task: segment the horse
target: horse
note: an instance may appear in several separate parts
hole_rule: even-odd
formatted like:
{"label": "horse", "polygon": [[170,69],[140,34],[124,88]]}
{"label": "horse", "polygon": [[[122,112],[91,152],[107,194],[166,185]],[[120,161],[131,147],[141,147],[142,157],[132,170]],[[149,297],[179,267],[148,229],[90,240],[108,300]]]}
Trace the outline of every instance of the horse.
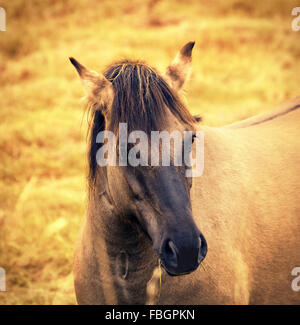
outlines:
{"label": "horse", "polygon": [[[88,157],[89,162],[87,214],[80,231],[74,254],[74,284],[78,304],[145,304],[149,303],[178,305],[221,304],[300,304],[300,293],[292,289],[292,271],[300,262],[299,172],[299,147],[300,97],[270,112],[230,125],[219,127],[210,127],[198,122],[199,118],[192,115],[183,103],[182,90],[190,72],[194,42],[190,42],[183,46],[163,75],[144,62],[127,60],[110,64],[102,74],[89,70],[73,58],[69,58],[79,74],[87,93],[87,103],[91,118]],[[141,130],[148,134],[152,131],[191,131],[194,139],[197,131],[204,132],[204,168],[201,177],[186,177],[185,172],[189,167],[184,164],[177,167],[172,159],[169,166],[126,166],[114,165],[98,166],[97,153],[104,144],[97,141],[98,132],[109,131],[118,134],[119,123],[127,123],[128,131]],[[115,154],[119,155],[120,144],[117,140]],[[191,150],[195,154],[194,143]]]}

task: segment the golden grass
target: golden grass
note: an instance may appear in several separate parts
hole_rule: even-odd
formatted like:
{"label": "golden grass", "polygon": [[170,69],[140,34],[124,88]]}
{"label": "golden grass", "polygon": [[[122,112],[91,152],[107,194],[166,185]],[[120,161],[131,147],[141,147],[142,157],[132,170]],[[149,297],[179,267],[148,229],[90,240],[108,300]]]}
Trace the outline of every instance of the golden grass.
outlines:
{"label": "golden grass", "polygon": [[205,125],[221,125],[241,119],[269,109],[285,100],[299,95],[300,74],[299,69],[300,48],[299,33],[291,31],[291,10],[300,2],[281,0],[266,1],[208,0],[149,1],[43,0],[0,0],[0,6],[5,8],[7,13],[7,32],[0,32],[0,185],[0,265],[7,271],[7,292],[0,292],[0,304],[32,304],[75,303],[71,274],[74,243],[85,211],[86,120],[83,116],[83,106],[79,99],[83,94],[80,82],[67,57],[73,56],[93,70],[102,70],[109,63],[126,57],[142,59],[163,71],[180,47],[188,41],[196,40],[193,58],[193,74],[187,86],[187,101],[191,110],[203,116]]}

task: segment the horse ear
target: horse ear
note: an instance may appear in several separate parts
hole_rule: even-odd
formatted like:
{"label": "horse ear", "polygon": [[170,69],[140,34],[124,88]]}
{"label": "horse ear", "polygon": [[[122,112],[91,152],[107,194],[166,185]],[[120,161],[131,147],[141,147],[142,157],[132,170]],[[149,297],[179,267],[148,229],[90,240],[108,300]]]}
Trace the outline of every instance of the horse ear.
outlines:
{"label": "horse ear", "polygon": [[165,74],[165,78],[169,83],[173,89],[177,91],[181,90],[184,84],[187,79],[191,69],[192,54],[192,50],[194,46],[195,42],[189,42],[181,48],[174,60],[172,62],[167,69]]}
{"label": "horse ear", "polygon": [[76,69],[80,77],[87,92],[87,98],[90,103],[96,105],[92,105],[97,109],[100,109],[105,107],[108,108],[111,106],[114,96],[113,87],[110,81],[107,80],[102,74],[98,74],[97,72],[89,70],[78,62],[78,61],[71,57],[69,57],[71,62]]}

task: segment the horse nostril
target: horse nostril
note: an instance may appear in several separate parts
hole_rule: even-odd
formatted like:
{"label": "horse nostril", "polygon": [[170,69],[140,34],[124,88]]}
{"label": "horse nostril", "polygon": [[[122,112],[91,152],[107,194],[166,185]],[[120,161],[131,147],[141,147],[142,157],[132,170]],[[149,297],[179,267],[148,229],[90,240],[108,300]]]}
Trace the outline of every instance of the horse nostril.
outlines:
{"label": "horse nostril", "polygon": [[200,233],[199,240],[199,244],[198,261],[199,265],[201,262],[205,257],[207,253],[207,243],[203,235],[201,234]]}
{"label": "horse nostril", "polygon": [[168,264],[169,265],[173,267],[177,267],[178,265],[177,250],[175,244],[170,240],[166,240],[163,248],[164,258],[165,260]]}

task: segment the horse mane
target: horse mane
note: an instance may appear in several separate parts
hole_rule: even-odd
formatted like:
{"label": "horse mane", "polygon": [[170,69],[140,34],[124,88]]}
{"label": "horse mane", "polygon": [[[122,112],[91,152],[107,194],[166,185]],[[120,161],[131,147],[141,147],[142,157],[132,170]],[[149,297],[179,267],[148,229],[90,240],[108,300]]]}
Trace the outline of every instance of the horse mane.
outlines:
{"label": "horse mane", "polygon": [[164,129],[167,123],[166,116],[166,109],[169,109],[172,114],[180,121],[193,129],[193,125],[198,121],[198,117],[193,117],[177,95],[155,69],[140,61],[135,61],[125,60],[111,65],[105,70],[104,75],[113,84],[114,94],[114,98],[112,106],[109,110],[108,125],[105,125],[105,119],[102,113],[102,109],[95,109],[95,107],[90,109],[90,118],[92,122],[89,129],[89,150],[88,154],[89,166],[89,177],[90,181],[94,180],[97,167],[96,154],[101,145],[96,143],[96,137],[99,132],[106,129],[111,131],[118,137],[119,123],[127,123],[128,132],[135,130],[140,130],[149,134],[153,131],[160,131]]}

